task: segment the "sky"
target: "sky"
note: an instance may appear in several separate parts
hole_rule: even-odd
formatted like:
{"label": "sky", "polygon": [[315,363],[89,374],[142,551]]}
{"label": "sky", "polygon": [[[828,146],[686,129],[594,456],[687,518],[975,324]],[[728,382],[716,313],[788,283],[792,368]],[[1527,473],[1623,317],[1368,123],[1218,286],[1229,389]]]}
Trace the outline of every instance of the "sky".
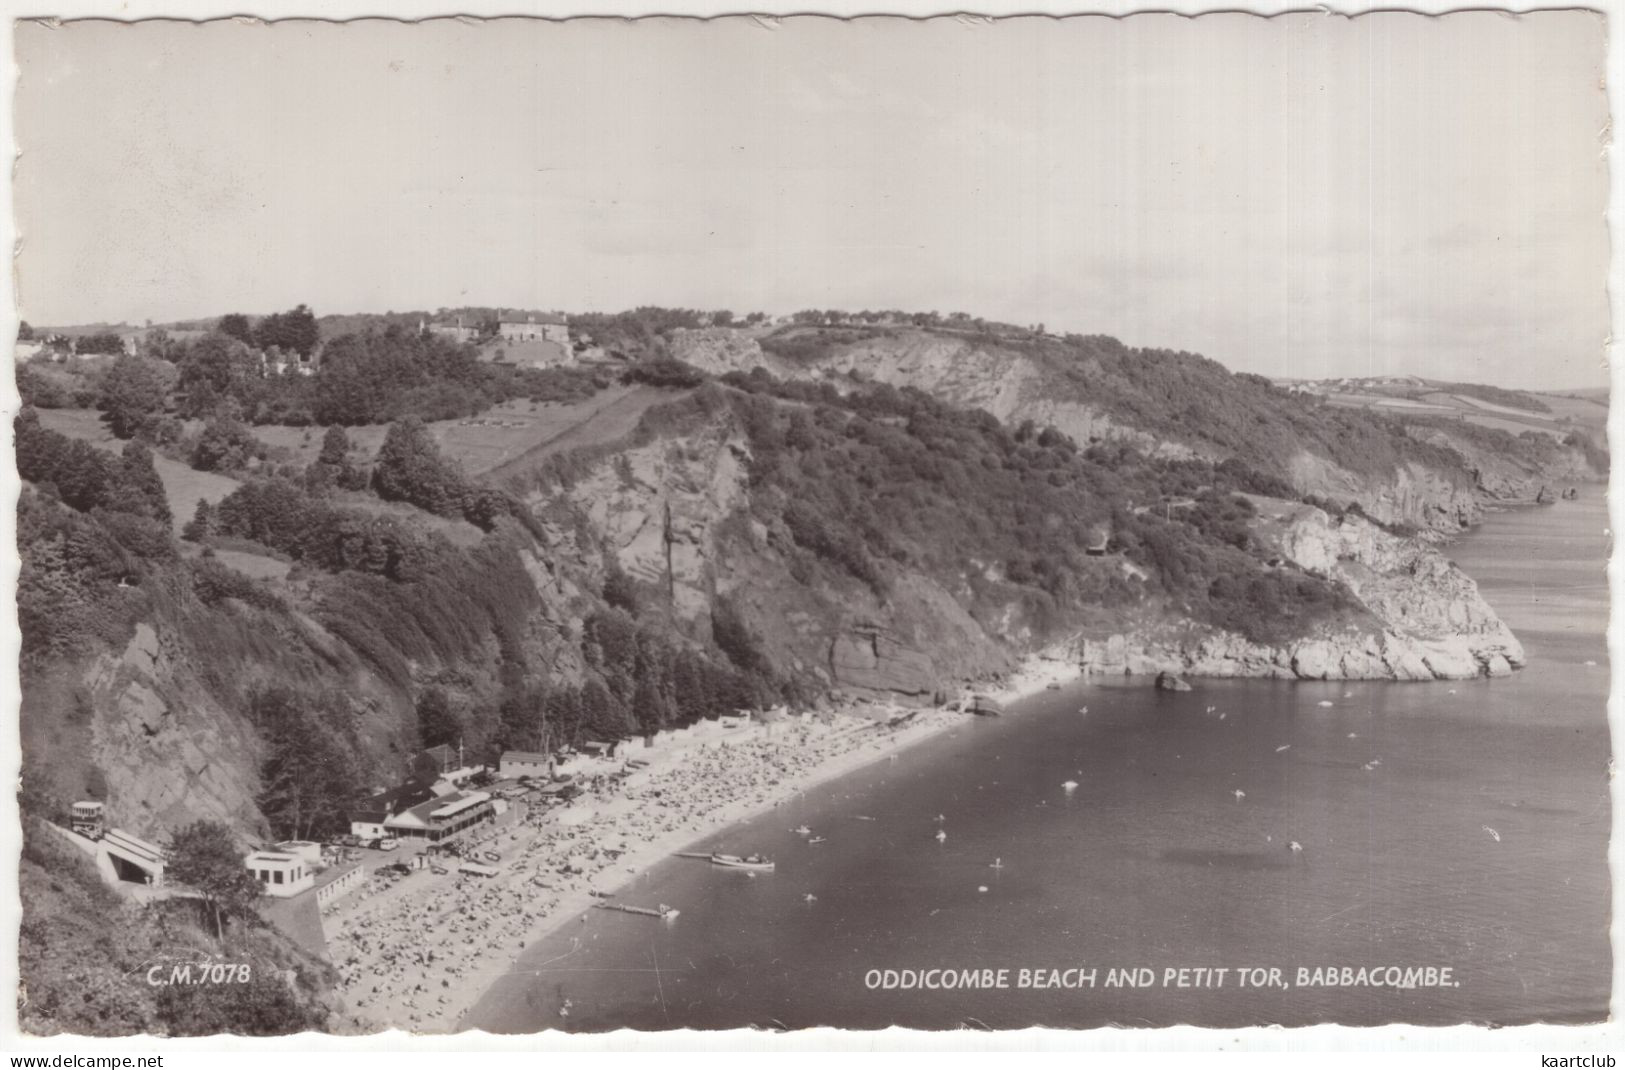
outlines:
{"label": "sky", "polygon": [[784,313],[804,308],[940,310],[1203,353],[1236,370],[1290,378],[1406,374],[1548,389],[1606,385],[1608,231],[1603,19],[1580,11],[1508,17],[1495,14],[1084,19],[491,21],[17,25],[17,282],[22,318],[36,324],[162,321],[310,305],[320,314],[486,305],[583,311],[659,305]]}

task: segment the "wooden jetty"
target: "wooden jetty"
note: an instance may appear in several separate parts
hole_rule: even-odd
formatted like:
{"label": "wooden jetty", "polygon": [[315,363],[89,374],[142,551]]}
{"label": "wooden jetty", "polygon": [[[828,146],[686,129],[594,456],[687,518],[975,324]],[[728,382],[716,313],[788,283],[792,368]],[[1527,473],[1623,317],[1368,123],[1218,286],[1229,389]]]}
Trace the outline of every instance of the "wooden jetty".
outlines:
{"label": "wooden jetty", "polygon": [[667,918],[676,917],[679,912],[674,908],[658,909],[599,901],[592,905],[598,909],[659,918]]}

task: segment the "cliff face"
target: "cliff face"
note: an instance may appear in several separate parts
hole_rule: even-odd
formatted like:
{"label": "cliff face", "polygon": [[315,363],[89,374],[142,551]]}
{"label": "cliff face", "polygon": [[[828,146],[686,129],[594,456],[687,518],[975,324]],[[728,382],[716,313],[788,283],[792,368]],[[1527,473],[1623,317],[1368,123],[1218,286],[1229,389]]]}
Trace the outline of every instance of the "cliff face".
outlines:
{"label": "cliff face", "polygon": [[[707,614],[716,589],[717,525],[740,509],[746,497],[744,462],[748,456],[739,429],[723,419],[696,426],[679,438],[659,437],[606,458],[566,490],[566,497],[589,523],[594,536],[602,540],[628,574],[666,593],[677,619],[690,623]],[[538,494],[531,504],[544,508],[547,498]]]}
{"label": "cliff face", "polygon": [[[908,573],[898,578],[883,599],[861,584],[823,573],[794,576],[794,537],[780,525],[769,526],[751,514],[748,441],[731,410],[722,410],[598,459],[562,492],[587,525],[554,541],[554,552],[566,556],[587,587],[603,578],[592,547],[601,541],[648,593],[646,614],[668,614],[671,625],[698,640],[709,636],[711,614],[718,598],[728,598],[757,636],[774,666],[851,697],[922,703],[961,680],[1002,671],[1014,663],[1013,651],[1026,637],[1019,608],[1012,606],[999,627],[977,622],[951,593],[927,577]],[[551,491],[535,491],[530,504],[547,509]]]}
{"label": "cliff face", "polygon": [[[544,683],[581,683],[588,671],[579,642],[586,618],[600,610],[609,559],[636,582],[644,598],[638,624],[708,644],[719,599],[735,607],[776,671],[806,682],[809,699],[826,693],[916,703],[1012,668],[1019,655],[1088,626],[1071,653],[1090,671],[1297,678],[1429,679],[1505,674],[1523,663],[1523,650],[1467,577],[1429,546],[1350,514],[1341,520],[1300,503],[1266,500],[1257,534],[1285,563],[1346,585],[1364,608],[1310,635],[1272,646],[1179,619],[1179,611],[1145,598],[1125,608],[1058,611],[1006,576],[1007,554],[934,568],[888,563],[886,584],[869,584],[809,556],[776,510],[756,508],[749,435],[726,403],[659,420],[620,441],[572,456],[571,478],[526,493],[542,524],[535,535],[512,523],[489,537],[438,594],[416,595],[415,620],[392,620],[396,602],[356,579],[327,577],[287,584],[291,609],[255,609],[230,599],[214,606],[137,587],[128,592],[143,621],[107,650],[30,677],[24,698],[24,744],[31,763],[51,771],[62,797],[77,797],[99,776],[125,827],[148,836],[198,816],[218,817],[261,835],[268,831],[255,803],[266,744],[244,700],[253,687],[290,684],[308,695],[344,696],[336,731],[352,743],[365,784],[398,778],[419,740],[414,702],[426,686],[443,690],[467,720],[471,747],[493,737],[504,677],[521,671]],[[760,361],[786,375],[851,384],[850,373],[929,391],[1000,416],[1056,426],[1077,438],[1146,438],[1080,401],[1044,396],[1047,382],[1019,351],[923,332],[852,342],[827,359],[800,362],[766,353],[744,332],[710,330],[679,335],[674,347],[685,360],[718,372]],[[1583,459],[1558,451],[1557,462],[1535,471],[1442,430],[1440,437],[1477,466],[1470,477],[1407,463],[1385,480],[1357,475],[1308,450],[1290,459],[1295,485],[1331,500],[1359,500],[1376,520],[1453,533],[1477,520],[1487,499],[1529,500],[1556,476],[1588,474]],[[1149,578],[1123,559],[1130,589]],[[499,643],[492,620],[508,624]]]}
{"label": "cliff face", "polygon": [[[1079,443],[1121,441],[1155,457],[1224,460],[1228,452],[1203,440],[1201,403],[1188,410],[1188,422],[1163,422],[1159,431],[1143,427],[1144,402],[1137,413],[1092,396],[1086,385],[1090,358],[1077,358],[1084,377],[1072,376],[1051,357],[1046,359],[994,337],[909,328],[861,332],[848,339],[836,332],[821,345],[807,342],[817,334],[791,329],[785,343],[762,345],[763,331],[711,328],[674,334],[673,355],[714,375],[761,367],[780,378],[834,382],[840,389],[854,377],[918,389],[957,406],[983,409],[1006,422],[1053,426]],[[1318,452],[1300,448],[1278,458],[1279,473],[1300,493],[1360,506],[1368,515],[1389,524],[1404,524],[1447,537],[1477,523],[1486,504],[1536,501],[1543,486],[1554,497],[1562,485],[1600,479],[1579,450],[1567,447],[1550,449],[1541,463],[1520,462],[1481,445],[1463,431],[1416,431],[1414,439],[1456,450],[1468,463],[1461,469],[1407,461],[1385,470],[1354,472]]]}
{"label": "cliff face", "polygon": [[1525,663],[1522,645],[1479,594],[1476,582],[1422,540],[1394,536],[1366,520],[1352,516],[1337,521],[1317,508],[1289,505],[1279,525],[1265,533],[1282,557],[1309,572],[1344,582],[1372,615],[1369,627],[1346,625],[1272,647],[1185,622],[1145,625],[1101,639],[1078,641],[1078,661],[1090,672],[1144,674],[1165,671],[1202,676],[1255,676],[1294,679],[1466,679],[1482,675],[1505,676]]}
{"label": "cliff face", "polygon": [[1025,353],[993,343],[918,330],[901,330],[856,341],[835,343],[813,360],[792,360],[766,351],[750,333],[725,327],[675,332],[672,343],[673,356],[714,375],[760,367],[781,378],[837,382],[854,376],[900,388],[913,387],[958,407],[985,410],[1002,421],[1017,423],[1029,419],[1041,426],[1054,426],[1080,443],[1105,440],[1127,441],[1153,456],[1184,457],[1204,455],[1197,447],[1148,434],[1117,419],[1085,399],[1057,396],[1048,377]]}

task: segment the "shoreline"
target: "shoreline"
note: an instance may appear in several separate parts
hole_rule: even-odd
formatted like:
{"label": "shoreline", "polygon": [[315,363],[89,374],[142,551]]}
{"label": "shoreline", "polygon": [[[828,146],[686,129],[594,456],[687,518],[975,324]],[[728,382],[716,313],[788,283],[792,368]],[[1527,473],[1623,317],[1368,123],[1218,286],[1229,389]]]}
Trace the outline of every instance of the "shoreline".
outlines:
{"label": "shoreline", "polygon": [[[453,948],[432,955],[422,977],[461,957],[441,984],[427,991],[411,976],[384,979],[358,1007],[354,983],[345,986],[341,1031],[371,1034],[392,1029],[424,1033],[470,1031],[475,1014],[505,975],[525,965],[525,955],[602,901],[591,893],[618,893],[679,852],[766,812],[802,793],[869,766],[964,723],[969,714],[952,706],[909,709],[871,700],[827,713],[796,715],[728,731],[715,731],[667,749],[635,753],[651,762],[615,787],[557,811],[540,811],[480,836],[481,846],[501,849],[504,873],[497,878],[435,878],[436,883],[391,890],[398,938],[413,944],[412,924],[399,921],[419,897],[450,901],[441,919],[450,919],[453,930],[474,928]],[[977,690],[1005,705],[1035,696],[1051,686],[1095,677],[1151,678],[1152,672],[1102,672],[1090,663],[1086,649],[1073,639],[1030,654],[996,686],[961,688],[963,696]],[[343,915],[361,912],[342,904],[328,923],[334,964],[341,965]],[[660,810],[670,799],[695,795],[693,809],[670,816]],[[617,841],[625,851],[598,862],[599,849]],[[722,772],[706,769],[725,754],[738,764]],[[1194,677],[1230,677],[1181,666],[1172,670]],[[414,942],[425,943],[438,931],[432,918]],[[650,812],[668,821],[668,828],[650,830]],[[561,856],[577,867],[556,878]],[[687,769],[690,783],[660,786],[663,780],[681,779]],[[607,761],[594,770],[608,774],[621,764]],[[593,852],[586,862],[574,858],[579,849]],[[1533,510],[1534,506],[1507,506],[1506,512]],[[1265,678],[1269,672],[1240,674]]]}
{"label": "shoreline", "polygon": [[[394,1029],[422,1034],[469,1031],[472,1013],[533,946],[549,938],[601,901],[592,892],[616,893],[681,850],[767,812],[787,800],[942,734],[975,714],[949,706],[910,709],[871,702],[826,719],[791,718],[752,725],[715,740],[671,750],[625,780],[611,797],[551,812],[540,824],[523,820],[495,829],[480,842],[503,849],[505,874],[484,885],[481,878],[441,877],[434,886],[389,890],[338,906],[328,919],[330,957],[342,973],[355,964],[339,993],[344,1000],[342,1032],[367,1035]],[[797,731],[818,757],[781,777],[749,783],[703,812],[669,818],[673,825],[649,837],[636,825],[664,801],[660,776],[676,779],[694,762],[743,760],[760,777],[781,768],[782,746]],[[1008,705],[1085,676],[1083,668],[1063,644],[1029,655],[998,687],[966,688]],[[442,953],[416,951],[416,962],[406,963],[407,949],[370,942],[375,927],[396,938],[435,931],[421,929],[438,902],[456,897],[438,917],[451,931],[441,935]],[[578,834],[590,833],[594,861],[603,853],[601,844],[616,839],[633,845],[592,870],[574,856],[588,845]],[[545,865],[551,869],[561,850],[574,875],[547,878],[546,892],[532,887]],[[513,923],[493,934],[491,916],[477,917],[470,904]],[[518,905],[554,894],[558,898],[535,913]],[[556,854],[532,869],[521,861],[550,848]],[[436,987],[423,987],[435,968],[447,972]],[[380,960],[376,972],[358,966],[369,954]],[[465,926],[479,933],[448,947]],[[359,991],[369,976],[378,981],[367,994]],[[370,899],[389,899],[368,909]]]}

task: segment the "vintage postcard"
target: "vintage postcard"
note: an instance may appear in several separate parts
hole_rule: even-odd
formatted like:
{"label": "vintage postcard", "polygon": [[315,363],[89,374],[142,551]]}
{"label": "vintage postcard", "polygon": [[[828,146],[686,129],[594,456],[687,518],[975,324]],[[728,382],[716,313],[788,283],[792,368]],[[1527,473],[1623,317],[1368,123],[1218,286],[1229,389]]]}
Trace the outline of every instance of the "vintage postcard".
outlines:
{"label": "vintage postcard", "polygon": [[1608,26],[1597,11],[1527,13],[859,19],[20,20],[15,26],[15,509],[21,762],[17,1028],[32,1037],[800,1030],[1519,1025],[1605,1022],[1612,997],[1608,602]]}

